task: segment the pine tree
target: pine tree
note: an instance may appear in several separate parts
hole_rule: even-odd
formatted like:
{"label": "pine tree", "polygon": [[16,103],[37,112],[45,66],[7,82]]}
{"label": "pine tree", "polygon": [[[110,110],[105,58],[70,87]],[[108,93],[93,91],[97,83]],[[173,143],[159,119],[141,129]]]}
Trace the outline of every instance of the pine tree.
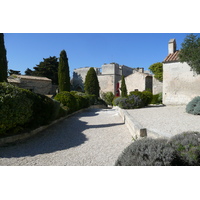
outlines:
{"label": "pine tree", "polygon": [[70,91],[70,83],[69,68],[67,55],[65,50],[62,50],[60,54],[59,64],[58,71],[58,80],[59,88],[59,92],[64,91]]}
{"label": "pine tree", "polygon": [[122,74],[121,88],[121,96],[123,97],[127,97],[127,90],[125,80],[123,75]]}
{"label": "pine tree", "polygon": [[3,81],[7,82],[7,73],[8,69],[7,64],[6,51],[4,43],[4,34],[2,33],[0,33],[0,82],[5,82]]}
{"label": "pine tree", "polygon": [[86,93],[90,95],[95,95],[98,99],[99,95],[99,91],[100,89],[98,80],[97,75],[93,67],[92,67],[88,70],[85,80],[84,89]]}

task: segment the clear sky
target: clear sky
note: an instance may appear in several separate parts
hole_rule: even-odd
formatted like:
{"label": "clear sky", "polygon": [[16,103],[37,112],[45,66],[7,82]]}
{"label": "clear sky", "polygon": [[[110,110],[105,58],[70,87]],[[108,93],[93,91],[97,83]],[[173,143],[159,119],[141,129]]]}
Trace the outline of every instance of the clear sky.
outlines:
{"label": "clear sky", "polygon": [[4,36],[5,44],[7,52],[8,67],[9,69],[18,70],[23,74],[27,68],[33,69],[38,64],[45,58],[52,56],[59,57],[60,52],[64,49],[67,53],[69,61],[70,73],[72,75],[74,68],[87,67],[85,66],[94,67],[100,67],[105,63],[115,62],[121,65],[125,65],[131,67],[144,67],[146,71],[150,65],[157,62],[162,62],[168,53],[168,41],[173,38],[175,38],[177,43],[177,49],[180,49],[181,44],[188,33],[5,33]]}

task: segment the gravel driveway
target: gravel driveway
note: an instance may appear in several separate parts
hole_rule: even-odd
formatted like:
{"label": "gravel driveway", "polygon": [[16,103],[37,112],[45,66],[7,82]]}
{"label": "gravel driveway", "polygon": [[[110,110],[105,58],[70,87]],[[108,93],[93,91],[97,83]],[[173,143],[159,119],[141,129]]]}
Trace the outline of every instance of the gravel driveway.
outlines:
{"label": "gravel driveway", "polygon": [[89,110],[82,112],[64,120],[54,125],[42,132],[38,135],[29,139],[25,142],[6,147],[0,147],[0,165],[7,165],[16,166],[20,165],[25,166],[25,165],[32,166],[81,166],[112,166],[123,149],[131,143],[132,138],[126,126],[117,112],[113,109],[89,109]]}
{"label": "gravel driveway", "polygon": [[130,115],[145,128],[160,134],[161,136],[168,137],[187,131],[196,131],[200,132],[200,116],[198,115],[187,114],[185,110],[186,106],[165,106],[163,107],[150,107],[138,109],[131,110],[127,110]]}

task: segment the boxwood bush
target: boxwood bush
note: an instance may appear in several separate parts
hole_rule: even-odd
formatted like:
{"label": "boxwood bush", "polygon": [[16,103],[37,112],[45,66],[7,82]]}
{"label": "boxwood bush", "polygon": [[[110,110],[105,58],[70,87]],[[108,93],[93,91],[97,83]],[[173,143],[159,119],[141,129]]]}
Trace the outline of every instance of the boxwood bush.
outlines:
{"label": "boxwood bush", "polygon": [[54,98],[56,100],[60,102],[65,108],[69,113],[71,113],[77,110],[77,104],[76,99],[70,92],[64,91],[62,92],[61,92],[57,94],[56,95]]}
{"label": "boxwood bush", "polygon": [[200,96],[195,97],[192,101],[191,101],[187,104],[186,108],[186,112],[194,115],[200,115]]}
{"label": "boxwood bush", "polygon": [[17,127],[21,126],[30,121],[33,114],[32,106],[34,102],[33,103],[33,99],[29,98],[31,92],[27,90],[22,89],[7,83],[0,83],[0,134],[5,134],[9,131],[8,130],[16,128],[17,131]]}

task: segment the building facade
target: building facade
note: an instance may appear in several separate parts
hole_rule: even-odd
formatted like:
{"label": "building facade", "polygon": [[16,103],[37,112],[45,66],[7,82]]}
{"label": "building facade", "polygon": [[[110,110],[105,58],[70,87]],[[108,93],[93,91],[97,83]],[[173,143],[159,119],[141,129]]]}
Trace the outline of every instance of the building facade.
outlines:
{"label": "building facade", "polygon": [[178,56],[179,52],[176,48],[176,41],[175,39],[171,39],[168,44],[168,54],[166,58],[164,59],[163,64],[163,103],[166,105],[185,105],[189,102],[195,97],[200,95],[200,75],[198,75],[194,72],[191,69],[189,65],[185,62],[183,63],[179,62]]}

